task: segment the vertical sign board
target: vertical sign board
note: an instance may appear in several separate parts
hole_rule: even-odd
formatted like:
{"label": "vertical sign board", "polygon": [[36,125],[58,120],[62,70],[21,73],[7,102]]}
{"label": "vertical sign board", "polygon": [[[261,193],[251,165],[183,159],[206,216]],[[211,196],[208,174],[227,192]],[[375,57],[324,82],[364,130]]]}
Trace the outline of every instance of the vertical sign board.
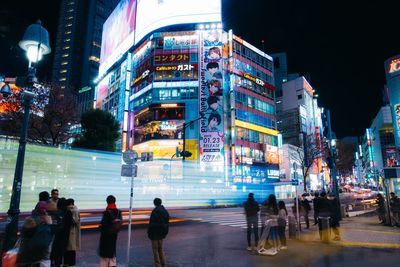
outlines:
{"label": "vertical sign board", "polygon": [[199,96],[199,109],[205,116],[199,121],[200,125],[200,162],[205,163],[216,163],[224,161],[224,119],[223,92],[224,86],[222,73],[223,71],[222,48],[222,30],[219,29],[200,31],[199,58],[200,85]]}

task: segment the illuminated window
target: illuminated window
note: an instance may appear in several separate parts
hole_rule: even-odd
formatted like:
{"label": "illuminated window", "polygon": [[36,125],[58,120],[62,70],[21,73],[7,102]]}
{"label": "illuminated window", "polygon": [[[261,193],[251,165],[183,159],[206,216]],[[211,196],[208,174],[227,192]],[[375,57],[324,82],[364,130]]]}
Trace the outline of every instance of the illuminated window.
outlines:
{"label": "illuminated window", "polygon": [[65,34],[67,35],[73,33],[70,31],[66,31]]}
{"label": "illuminated window", "polygon": [[73,9],[69,9],[68,12],[73,12],[75,10]]}
{"label": "illuminated window", "polygon": [[60,69],[59,73],[66,73],[68,71],[65,69],[61,70]]}
{"label": "illuminated window", "polygon": [[67,39],[65,39],[64,42],[70,42],[72,40],[69,38]]}
{"label": "illuminated window", "polygon": [[74,5],[75,2],[73,1],[70,2],[69,1],[67,5]]}
{"label": "illuminated window", "polygon": [[62,64],[60,65],[68,65],[68,61],[64,61],[60,63]]}
{"label": "illuminated window", "polygon": [[100,60],[98,57],[94,56],[90,56],[89,59],[90,61],[99,62]]}
{"label": "illuminated window", "polygon": [[65,86],[61,86],[61,89],[65,89],[66,87]]}
{"label": "illuminated window", "polygon": [[60,78],[59,81],[66,81],[66,78],[64,77],[62,78]]}
{"label": "illuminated window", "polygon": [[73,19],[73,16],[71,16],[66,19],[69,20]]}
{"label": "illuminated window", "polygon": [[63,50],[66,50],[70,49],[70,46],[65,46],[64,45]]}
{"label": "illuminated window", "polygon": [[72,23],[68,23],[70,24],[66,24],[66,27],[71,27],[72,25]]}
{"label": "illuminated window", "polygon": [[63,54],[62,57],[65,58],[69,56],[69,54],[65,53],[67,54]]}

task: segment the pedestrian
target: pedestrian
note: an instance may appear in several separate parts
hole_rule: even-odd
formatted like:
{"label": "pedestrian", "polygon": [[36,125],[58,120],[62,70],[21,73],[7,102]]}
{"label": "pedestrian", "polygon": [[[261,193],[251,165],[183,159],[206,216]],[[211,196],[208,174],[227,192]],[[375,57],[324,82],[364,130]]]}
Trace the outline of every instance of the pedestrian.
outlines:
{"label": "pedestrian", "polygon": [[[301,217],[305,217],[305,213],[303,204],[302,203],[298,198],[294,198],[294,205],[292,207],[292,212],[295,216],[296,218],[296,222],[298,219],[298,223],[297,223],[299,228],[298,231],[301,231]],[[298,205],[299,203],[298,207],[298,211],[299,215],[298,216],[300,218],[297,218],[297,203]]]}
{"label": "pedestrian", "polygon": [[66,251],[67,246],[69,237],[69,227],[67,222],[66,224],[66,219],[67,207],[65,198],[60,198],[57,202],[57,207],[58,211],[55,215],[56,219],[56,223],[53,228],[54,234],[54,239],[52,243],[51,256],[52,266],[57,267],[62,267],[64,259],[64,255]]}
{"label": "pedestrian", "polygon": [[314,198],[313,201],[314,217],[314,225],[317,225],[318,223],[319,204],[319,198],[320,200],[319,193],[320,192],[315,192]]}
{"label": "pedestrian", "polygon": [[341,240],[339,226],[340,228],[340,208],[339,203],[337,197],[333,194],[331,197],[330,201],[331,203],[330,208],[331,206],[331,216],[330,214],[331,221],[330,225],[334,234],[334,236],[333,240],[335,241],[339,241]]}
{"label": "pedestrian", "polygon": [[254,249],[255,248],[257,248],[259,239],[258,230],[258,213],[260,209],[258,202],[254,199],[254,194],[249,192],[247,201],[245,201],[243,205],[246,217],[247,227],[247,242],[248,244],[247,249],[248,251],[252,251],[253,249],[251,245],[251,236],[252,232],[254,233],[255,243]]}
{"label": "pedestrian", "polygon": [[100,227],[101,230],[99,246],[100,267],[117,267],[116,252],[116,246],[118,233],[120,229],[122,221],[122,216],[121,211],[117,208],[116,203],[116,199],[113,195],[109,195],[106,199],[107,205],[106,209],[103,213],[102,219]]}
{"label": "pedestrian", "polygon": [[320,197],[318,203],[318,221],[319,233],[321,240],[323,236],[323,231],[328,231],[328,229],[323,228],[323,223],[321,222],[325,219],[329,220],[328,221],[327,228],[331,221],[332,204],[327,198],[326,192],[324,191],[320,193]]}
{"label": "pedestrian", "polygon": [[47,191],[43,191],[39,193],[39,200],[34,209],[32,212],[32,216],[40,218],[41,221],[46,224],[50,225],[52,224],[52,220],[47,211],[48,202],[50,197],[49,193]]}
{"label": "pedestrian", "polygon": [[162,204],[162,200],[160,198],[156,198],[152,201],[155,207],[152,212],[150,218],[147,233],[148,233],[148,237],[151,241],[153,254],[156,267],[166,267],[166,260],[165,255],[163,249],[163,241],[167,235],[169,230],[169,213]]}
{"label": "pedestrian", "polygon": [[311,211],[311,207],[309,202],[307,198],[305,197],[304,196],[301,202],[302,208],[303,206],[303,211],[304,211],[303,213],[306,225],[306,229],[309,229],[310,226],[309,221],[309,212]]}
{"label": "pedestrian", "polygon": [[[279,248],[279,242],[278,215],[279,213],[277,201],[275,195],[270,194],[267,201],[265,201],[262,207],[266,215],[266,219],[264,227],[262,231],[260,240],[258,246],[258,253],[262,255],[277,255]],[[268,241],[272,242],[272,247],[271,245]]]}
{"label": "pedestrian", "polygon": [[279,211],[278,216],[278,232],[280,240],[280,249],[287,249],[287,245],[285,232],[287,221],[288,214],[284,201],[279,201],[278,204]]}
{"label": "pedestrian", "polygon": [[393,226],[395,226],[400,227],[400,200],[393,191],[390,194],[390,206],[392,214],[393,222]]}
{"label": "pedestrian", "polygon": [[379,193],[377,196],[376,200],[378,205],[377,211],[379,220],[380,220],[380,224],[382,224],[386,223],[386,216],[385,201],[382,195]]}
{"label": "pedestrian", "polygon": [[70,198],[66,200],[66,206],[67,210],[66,223],[68,226],[69,231],[66,233],[68,236],[68,241],[65,252],[64,257],[64,266],[76,266],[76,251],[80,249],[81,232],[80,231],[80,213],[78,209],[75,205],[74,200]]}

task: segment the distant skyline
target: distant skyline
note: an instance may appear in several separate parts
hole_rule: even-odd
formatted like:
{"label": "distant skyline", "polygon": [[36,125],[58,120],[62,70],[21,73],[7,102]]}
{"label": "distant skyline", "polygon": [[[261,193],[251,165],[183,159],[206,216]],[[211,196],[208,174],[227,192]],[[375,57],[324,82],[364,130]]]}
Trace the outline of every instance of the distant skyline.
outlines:
{"label": "distant skyline", "polygon": [[[383,64],[385,59],[400,53],[400,47],[397,42],[398,22],[396,11],[383,1],[375,3],[364,2],[360,4],[342,0],[331,2],[313,0],[307,1],[271,0],[250,0],[245,2],[237,0],[222,0],[224,28],[227,30],[231,28],[238,35],[269,54],[280,52],[287,52],[289,73],[310,74],[312,86],[318,91],[321,105],[331,110],[333,129],[339,137],[364,134],[365,128],[369,127],[382,104],[382,90],[385,83]],[[22,51],[17,47],[27,26],[40,18],[44,27],[49,31],[52,48],[54,52],[60,0],[40,0],[34,1],[4,0],[0,12],[0,74],[11,75],[23,75],[27,68],[27,61]],[[54,53],[52,53],[40,63],[38,74],[41,78],[50,80]],[[264,39],[264,46],[260,41]]]}

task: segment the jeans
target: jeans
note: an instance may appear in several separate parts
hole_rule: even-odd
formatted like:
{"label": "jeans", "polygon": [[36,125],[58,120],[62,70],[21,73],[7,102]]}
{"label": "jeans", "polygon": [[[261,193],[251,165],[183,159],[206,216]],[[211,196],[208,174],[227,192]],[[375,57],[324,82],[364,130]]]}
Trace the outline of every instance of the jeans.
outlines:
{"label": "jeans", "polygon": [[255,246],[259,245],[258,244],[259,239],[258,230],[258,217],[248,217],[246,218],[247,222],[247,240],[249,248],[251,245],[251,235],[252,231],[254,232],[255,240]]}
{"label": "jeans", "polygon": [[281,245],[282,246],[286,246],[286,241],[285,228],[287,227],[283,226],[278,226],[278,232]]}
{"label": "jeans", "polygon": [[152,240],[152,247],[155,264],[156,267],[165,267],[166,265],[166,261],[165,256],[163,250],[163,241],[162,239],[160,240]]}

